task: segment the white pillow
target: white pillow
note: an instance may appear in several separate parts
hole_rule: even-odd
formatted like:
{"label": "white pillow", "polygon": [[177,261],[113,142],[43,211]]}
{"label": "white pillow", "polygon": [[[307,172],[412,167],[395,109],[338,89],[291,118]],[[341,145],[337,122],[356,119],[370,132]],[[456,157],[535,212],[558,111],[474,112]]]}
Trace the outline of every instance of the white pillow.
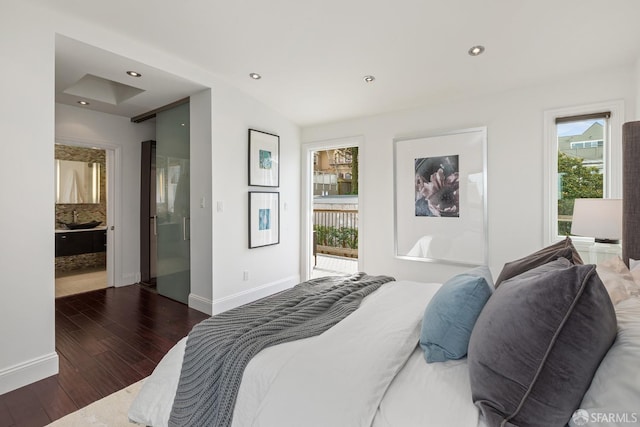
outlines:
{"label": "white pillow", "polygon": [[588,416],[589,425],[600,425],[610,427],[640,424],[640,370],[637,365],[640,358],[640,298],[631,298],[621,302],[615,307],[618,324],[618,330],[616,339],[603,360],[595,374],[591,384],[582,401],[579,409],[574,414],[574,419],[568,424],[572,427],[586,424],[579,419],[579,415]]}
{"label": "white pillow", "polygon": [[633,296],[640,296],[640,260],[635,260],[630,258],[629,261],[630,268],[630,272],[637,286],[635,290],[630,291]]}
{"label": "white pillow", "polygon": [[183,358],[186,346],[187,337],[184,337],[167,353],[156,367],[152,374],[146,378],[142,388],[129,409],[128,416],[130,421],[147,426],[166,426],[168,423],[179,380]]}
{"label": "white pillow", "polygon": [[[595,267],[598,275],[602,281],[614,305],[631,297],[634,292],[638,291],[638,286],[626,265],[619,256],[615,256],[600,263]],[[637,272],[640,274],[640,267]]]}

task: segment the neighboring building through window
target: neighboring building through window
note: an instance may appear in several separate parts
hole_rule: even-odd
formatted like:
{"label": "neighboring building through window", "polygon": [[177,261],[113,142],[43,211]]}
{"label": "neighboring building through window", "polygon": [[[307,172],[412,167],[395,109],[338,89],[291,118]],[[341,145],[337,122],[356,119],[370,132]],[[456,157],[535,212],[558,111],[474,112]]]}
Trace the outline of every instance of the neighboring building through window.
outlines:
{"label": "neighboring building through window", "polygon": [[357,180],[358,172],[358,147],[346,147],[317,151],[313,153],[314,165],[313,163],[314,175],[314,195],[328,196],[331,195],[342,195],[357,194],[358,184]]}

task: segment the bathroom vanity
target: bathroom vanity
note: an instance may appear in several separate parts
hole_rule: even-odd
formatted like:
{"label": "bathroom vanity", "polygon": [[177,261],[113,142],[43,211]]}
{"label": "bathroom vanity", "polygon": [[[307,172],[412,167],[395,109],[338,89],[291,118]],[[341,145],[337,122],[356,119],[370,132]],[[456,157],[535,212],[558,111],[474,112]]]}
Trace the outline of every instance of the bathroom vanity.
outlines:
{"label": "bathroom vanity", "polygon": [[106,234],[107,232],[106,227],[98,227],[90,229],[68,230],[55,230],[55,257],[102,252],[106,252],[107,239]]}

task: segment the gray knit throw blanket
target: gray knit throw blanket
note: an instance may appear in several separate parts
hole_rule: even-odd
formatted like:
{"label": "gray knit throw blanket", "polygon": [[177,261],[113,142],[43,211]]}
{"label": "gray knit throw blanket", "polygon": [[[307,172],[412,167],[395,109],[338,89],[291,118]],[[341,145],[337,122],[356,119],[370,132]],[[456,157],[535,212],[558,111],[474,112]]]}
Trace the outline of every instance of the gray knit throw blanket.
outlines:
{"label": "gray knit throw blanket", "polygon": [[357,309],[363,298],[377,289],[383,284],[395,279],[385,276],[368,276],[362,272],[352,276],[314,279],[297,285],[290,289],[257,301],[222,313],[205,320],[194,327],[188,337],[181,374],[169,422],[172,427],[185,426],[230,427],[235,403],[244,370],[252,357],[266,347],[321,334]]}

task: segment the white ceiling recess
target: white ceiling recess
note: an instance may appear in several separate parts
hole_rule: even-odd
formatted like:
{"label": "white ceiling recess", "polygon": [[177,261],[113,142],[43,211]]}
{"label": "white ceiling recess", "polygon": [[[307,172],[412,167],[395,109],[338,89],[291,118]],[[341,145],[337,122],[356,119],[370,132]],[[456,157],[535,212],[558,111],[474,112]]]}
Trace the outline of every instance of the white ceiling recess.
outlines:
{"label": "white ceiling recess", "polygon": [[[82,100],[90,103],[83,108],[131,118],[161,107],[204,90],[205,87],[166,72],[61,35],[56,35],[55,84],[56,102],[79,107],[78,102]],[[141,77],[131,77],[126,71],[136,71]]]}

